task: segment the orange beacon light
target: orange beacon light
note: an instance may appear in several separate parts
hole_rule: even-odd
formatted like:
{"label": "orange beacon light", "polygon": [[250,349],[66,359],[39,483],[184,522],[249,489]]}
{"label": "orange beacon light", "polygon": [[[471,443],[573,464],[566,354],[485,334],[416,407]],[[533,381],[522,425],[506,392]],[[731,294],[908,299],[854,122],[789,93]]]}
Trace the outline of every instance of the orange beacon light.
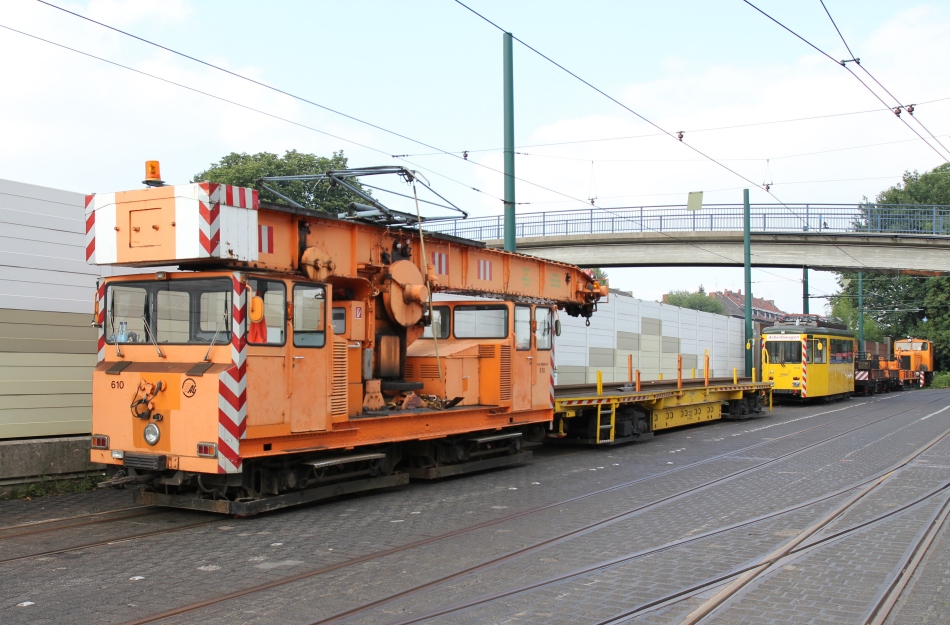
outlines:
{"label": "orange beacon light", "polygon": [[145,170],[145,179],[142,183],[150,186],[164,186],[164,182],[161,180],[160,167],[159,161],[155,160],[146,161]]}

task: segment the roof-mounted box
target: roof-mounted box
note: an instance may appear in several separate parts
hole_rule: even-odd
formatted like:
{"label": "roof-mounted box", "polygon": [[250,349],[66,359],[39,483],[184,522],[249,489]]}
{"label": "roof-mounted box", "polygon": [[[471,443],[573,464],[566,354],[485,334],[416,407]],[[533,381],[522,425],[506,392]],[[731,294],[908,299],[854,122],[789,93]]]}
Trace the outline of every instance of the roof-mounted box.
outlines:
{"label": "roof-mounted box", "polygon": [[86,197],[85,221],[86,227],[86,259],[89,264],[141,266],[176,264],[211,259],[254,261],[258,260],[258,192],[252,189],[215,183],[202,182],[183,185],[153,187],[134,191],[90,195]]}

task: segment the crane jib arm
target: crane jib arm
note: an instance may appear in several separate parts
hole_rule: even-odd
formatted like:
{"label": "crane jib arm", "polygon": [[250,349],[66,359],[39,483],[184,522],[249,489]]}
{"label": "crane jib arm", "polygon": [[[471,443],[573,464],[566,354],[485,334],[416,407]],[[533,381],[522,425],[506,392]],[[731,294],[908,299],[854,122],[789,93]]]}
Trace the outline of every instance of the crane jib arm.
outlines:
{"label": "crane jib arm", "polygon": [[255,189],[205,182],[86,196],[86,257],[89,264],[152,267],[175,265],[191,270],[222,267],[283,273],[305,273],[313,280],[328,281],[342,287],[365,287],[411,303],[428,299],[428,291],[554,304],[571,315],[591,316],[598,301],[606,301],[607,287],[576,266],[485,247],[479,243],[445,235],[422,232],[406,226],[395,227],[338,219],[323,213],[260,203]]}

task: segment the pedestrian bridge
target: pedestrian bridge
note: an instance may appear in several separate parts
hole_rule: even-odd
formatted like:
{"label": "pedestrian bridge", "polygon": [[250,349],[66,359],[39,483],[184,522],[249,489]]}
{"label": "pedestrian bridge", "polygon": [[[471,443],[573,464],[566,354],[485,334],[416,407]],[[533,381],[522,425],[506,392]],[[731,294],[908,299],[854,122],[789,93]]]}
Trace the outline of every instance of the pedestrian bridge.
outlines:
{"label": "pedestrian bridge", "polygon": [[[823,204],[755,204],[750,206],[752,265],[759,267],[808,267],[822,270],[935,272],[950,275],[950,205]],[[743,205],[704,205],[700,211],[690,211],[684,206],[651,206],[608,209],[597,208],[578,210],[518,214],[516,222],[517,251],[582,266],[604,267],[659,266],[743,266]],[[503,243],[503,216],[495,216],[429,224],[430,230],[481,241],[499,248]]]}

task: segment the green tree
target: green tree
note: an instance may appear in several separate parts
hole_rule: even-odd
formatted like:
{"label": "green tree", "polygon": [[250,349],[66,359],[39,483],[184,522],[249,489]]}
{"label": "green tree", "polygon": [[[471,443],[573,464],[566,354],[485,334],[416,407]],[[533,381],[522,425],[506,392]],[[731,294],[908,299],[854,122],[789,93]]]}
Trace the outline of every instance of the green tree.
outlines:
{"label": "green tree", "polygon": [[[843,292],[831,300],[832,316],[841,319],[857,335],[858,323],[858,309],[856,297],[857,289],[855,288],[853,293]],[[875,317],[866,313],[864,323],[864,337],[865,341],[883,342],[886,334],[880,327]],[[845,280],[850,279],[844,276]],[[856,283],[856,273],[854,279]]]}
{"label": "green tree", "polygon": [[700,286],[697,292],[690,292],[686,290],[676,291],[672,291],[664,297],[664,303],[684,308],[719,314],[725,314],[723,304],[718,300],[706,294],[703,286]]}
{"label": "green tree", "polygon": [[[261,201],[285,203],[283,200],[266,190],[257,182],[261,177],[274,176],[318,174],[330,170],[347,169],[347,160],[342,151],[333,153],[330,158],[289,150],[282,156],[266,152],[252,154],[232,152],[193,177],[193,182],[208,181],[259,189]],[[339,186],[331,187],[325,182],[317,183],[309,181],[270,182],[270,186],[303,206],[335,214],[346,210],[347,203],[358,199],[355,195]]]}
{"label": "green tree", "polygon": [[862,223],[855,224],[858,229],[874,231],[905,230],[944,233],[950,233],[950,210],[938,208],[935,215],[933,210],[903,209],[890,206],[877,206],[883,204],[922,205],[932,207],[938,205],[950,205],[950,163],[946,163],[922,174],[917,171],[905,171],[901,182],[884,190],[876,196],[876,203],[869,203],[866,197],[862,209]]}
{"label": "green tree", "polygon": [[[910,336],[932,340],[935,348],[936,368],[941,370],[950,368],[950,277],[899,276],[872,274],[863,276],[863,303],[865,311],[865,340],[881,340],[887,336],[898,338]],[[833,313],[846,321],[850,329],[857,332],[857,302],[858,288],[857,273],[845,273],[838,275],[843,290],[832,299]]]}
{"label": "green tree", "polygon": [[933,205],[937,204],[950,205],[950,163],[946,163],[920,175],[916,170],[912,172],[906,171],[901,182],[879,193],[876,198],[877,203],[888,204],[918,204]]}
{"label": "green tree", "polygon": [[590,269],[593,274],[594,279],[603,282],[608,280],[608,275],[603,269],[599,268],[592,268]]}
{"label": "green tree", "polygon": [[[909,336],[930,339],[934,344],[937,369],[950,369],[950,278],[903,275],[898,276],[867,274],[863,276],[863,297],[866,340],[876,340],[880,337],[889,336],[897,338]],[[927,206],[950,205],[950,164],[944,164],[922,174],[916,171],[905,173],[901,182],[882,191],[876,197],[877,204],[917,204]],[[878,207],[874,204],[866,204],[864,209],[869,228],[875,230],[914,228],[950,234],[950,211],[937,209],[937,222],[933,222],[933,211],[914,212],[910,210],[897,211],[892,207]],[[831,301],[834,314],[846,321],[851,329],[857,331],[857,308],[858,282],[856,272],[839,273],[840,293]]]}

